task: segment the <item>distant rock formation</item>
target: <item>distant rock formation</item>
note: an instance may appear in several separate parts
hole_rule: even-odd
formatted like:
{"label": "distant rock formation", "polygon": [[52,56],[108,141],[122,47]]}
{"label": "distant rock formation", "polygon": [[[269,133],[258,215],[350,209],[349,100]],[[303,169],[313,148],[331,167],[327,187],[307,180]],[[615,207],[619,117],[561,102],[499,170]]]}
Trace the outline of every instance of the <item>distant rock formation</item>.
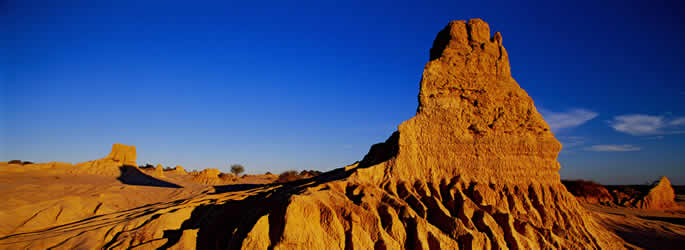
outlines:
{"label": "distant rock formation", "polygon": [[605,187],[599,184],[589,181],[577,180],[564,180],[562,182],[570,192],[580,200],[589,203],[593,203],[611,206],[619,206],[631,208],[649,209],[658,210],[679,208],[675,200],[675,192],[669,181],[664,175],[655,186],[645,185],[615,185]]}
{"label": "distant rock formation", "polygon": [[606,205],[612,205],[614,199],[611,193],[603,186],[597,183],[591,181],[579,180],[562,180],[562,182],[569,192],[574,195],[578,199],[584,202],[591,203],[596,203]]}
{"label": "distant rock formation", "polygon": [[133,166],[137,166],[136,161],[137,155],[135,146],[131,146],[122,144],[115,143],[117,144],[113,144],[112,150],[109,155],[104,158],[104,160],[111,160],[119,163],[122,165]]}
{"label": "distant rock formation", "polygon": [[217,169],[205,169],[201,171],[193,173],[194,174],[193,179],[195,182],[208,185],[213,185],[222,183],[222,180],[218,176],[222,173]]}
{"label": "distant rock formation", "polygon": [[643,197],[639,202],[638,200],[637,206],[644,209],[668,209],[677,207],[678,205],[675,201],[675,193],[672,187],[670,182],[666,176],[663,176],[660,180],[657,185],[652,188],[647,195]]}
{"label": "distant rock formation", "polygon": [[172,171],[173,172],[177,174],[188,174],[182,166],[179,165],[175,167]]}
{"label": "distant rock formation", "polygon": [[162,177],[164,176],[164,172],[163,167],[161,164],[159,164],[155,167],[155,171],[154,175],[157,176]]}
{"label": "distant rock formation", "polygon": [[121,166],[128,166],[137,167],[136,160],[136,150],[135,146],[130,146],[116,143],[112,147],[112,151],[105,157],[101,159],[77,164],[75,168],[71,169],[70,172],[74,174],[93,174],[109,176],[121,176]]}

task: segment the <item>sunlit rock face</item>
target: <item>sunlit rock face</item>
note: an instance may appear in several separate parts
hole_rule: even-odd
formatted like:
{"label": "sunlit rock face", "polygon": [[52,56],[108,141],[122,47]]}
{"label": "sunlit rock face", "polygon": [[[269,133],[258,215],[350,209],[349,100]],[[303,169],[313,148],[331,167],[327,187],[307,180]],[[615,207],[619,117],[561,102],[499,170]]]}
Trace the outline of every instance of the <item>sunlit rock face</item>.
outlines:
{"label": "sunlit rock face", "polygon": [[647,195],[637,202],[637,207],[645,209],[670,209],[678,207],[678,205],[675,201],[675,192],[671,185],[671,184],[667,177],[663,176],[657,185],[651,189]]}
{"label": "sunlit rock face", "polygon": [[[128,248],[133,246],[143,248],[258,249],[623,249],[623,241],[597,224],[560,182],[556,157],[561,148],[527,94],[511,77],[508,57],[499,32],[492,37],[487,23],[478,19],[467,21],[452,21],[440,32],[434,43],[420,83],[419,103],[416,116],[401,124],[386,142],[374,145],[359,163],[308,179],[282,184],[230,187],[215,187],[216,191],[184,200],[156,204],[77,223],[70,228],[80,228],[66,232],[53,230],[49,236],[25,235],[0,239],[0,243],[11,241],[14,247],[39,246],[69,248]],[[210,174],[213,179],[220,173],[216,171]]]}

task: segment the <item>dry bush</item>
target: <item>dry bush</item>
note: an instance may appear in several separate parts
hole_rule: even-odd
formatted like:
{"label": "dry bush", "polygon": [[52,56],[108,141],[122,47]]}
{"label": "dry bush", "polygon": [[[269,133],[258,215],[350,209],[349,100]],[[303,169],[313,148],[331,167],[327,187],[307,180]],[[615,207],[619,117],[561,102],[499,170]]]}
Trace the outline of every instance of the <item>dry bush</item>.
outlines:
{"label": "dry bush", "polygon": [[299,175],[298,176],[298,172],[294,170],[289,170],[291,171],[286,171],[280,174],[277,180],[275,181],[278,183],[285,183],[301,179],[303,177]]}
{"label": "dry bush", "polygon": [[154,165],[150,164],[147,164],[139,166],[139,169],[154,169],[155,167]]}
{"label": "dry bush", "polygon": [[23,165],[34,164],[33,162],[29,161],[25,161],[22,163]]}
{"label": "dry bush", "polygon": [[232,173],[237,176],[244,172],[244,166],[243,166],[239,164],[233,164],[231,167],[231,173]]}
{"label": "dry bush", "polygon": [[300,172],[300,175],[304,176],[308,176],[307,175],[312,177],[317,176],[321,174],[322,174],[322,172],[317,170],[304,170]]}
{"label": "dry bush", "polygon": [[8,161],[8,164],[22,164],[22,161],[20,160],[12,160]]}

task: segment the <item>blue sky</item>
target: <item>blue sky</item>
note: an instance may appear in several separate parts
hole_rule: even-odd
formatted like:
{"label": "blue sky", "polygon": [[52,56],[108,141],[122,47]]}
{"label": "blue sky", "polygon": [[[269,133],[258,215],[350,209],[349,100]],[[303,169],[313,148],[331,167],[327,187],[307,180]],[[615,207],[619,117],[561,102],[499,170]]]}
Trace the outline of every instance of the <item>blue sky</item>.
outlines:
{"label": "blue sky", "polygon": [[608,184],[641,183],[666,175],[676,184],[685,184],[685,89],[682,78],[684,56],[682,6],[680,2],[613,1],[560,3],[539,2],[375,1],[299,1],[295,4],[286,1],[262,2],[115,1],[1,1],[0,39],[0,160],[64,161],[74,163],[104,157],[115,142],[138,146],[138,164],[182,165],[188,169],[217,168],[226,171],[232,162],[244,164],[248,173],[279,172],[290,169],[334,169],[361,159],[371,145],[386,139],[401,122],[415,115],[420,77],[435,35],[450,21],[480,17],[503,34],[503,43],[509,52],[513,76],[532,97],[564,147],[559,157],[562,178],[585,178]]}

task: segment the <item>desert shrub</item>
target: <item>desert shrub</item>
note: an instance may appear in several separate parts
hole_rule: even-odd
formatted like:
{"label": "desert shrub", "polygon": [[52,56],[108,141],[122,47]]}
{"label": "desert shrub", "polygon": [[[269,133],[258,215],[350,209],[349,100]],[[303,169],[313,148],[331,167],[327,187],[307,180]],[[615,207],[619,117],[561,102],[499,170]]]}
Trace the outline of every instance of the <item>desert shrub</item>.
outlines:
{"label": "desert shrub", "polygon": [[20,160],[11,160],[7,163],[10,164],[22,164],[22,161]]}
{"label": "desert shrub", "polygon": [[25,165],[30,164],[35,164],[33,162],[29,161],[25,161],[21,164]]}
{"label": "desert shrub", "polygon": [[235,175],[226,173],[220,173],[219,176],[222,180],[234,180],[236,179]]}
{"label": "desert shrub", "polygon": [[276,181],[278,183],[284,183],[294,181],[302,178],[299,174],[298,176],[298,172],[294,170],[290,170],[282,173],[281,173]]}
{"label": "desert shrub", "polygon": [[588,181],[579,179],[580,180],[562,180],[562,182],[566,187],[569,192],[576,196],[583,197],[599,197],[606,196],[608,190],[600,184],[592,181]]}
{"label": "desert shrub", "polygon": [[156,167],[153,165],[148,163],[149,164],[142,165],[138,167],[141,169],[153,169]]}
{"label": "desert shrub", "polygon": [[272,173],[267,171],[265,174],[266,175],[272,175]]}
{"label": "desert shrub", "polygon": [[232,173],[237,176],[244,172],[244,167],[242,165],[238,164],[233,164],[231,167],[231,173]]}
{"label": "desert shrub", "polygon": [[300,172],[300,176],[301,175],[317,176],[321,174],[322,174],[322,172],[317,170],[304,170]]}

